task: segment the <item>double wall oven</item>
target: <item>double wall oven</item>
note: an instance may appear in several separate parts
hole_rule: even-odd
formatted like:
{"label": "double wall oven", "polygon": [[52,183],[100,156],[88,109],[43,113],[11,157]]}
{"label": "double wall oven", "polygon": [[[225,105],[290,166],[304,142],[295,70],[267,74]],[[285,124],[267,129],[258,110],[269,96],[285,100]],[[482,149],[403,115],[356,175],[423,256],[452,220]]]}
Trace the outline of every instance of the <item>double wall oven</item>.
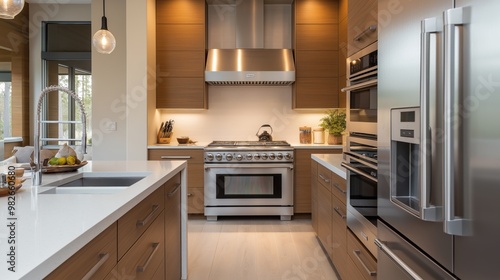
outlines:
{"label": "double wall oven", "polygon": [[217,220],[218,216],[249,215],[275,215],[280,216],[282,220],[290,220],[293,213],[293,149],[287,142],[281,141],[214,141],[205,148],[205,207],[204,212],[208,220]]}
{"label": "double wall oven", "polygon": [[347,126],[348,136],[344,156],[345,160],[342,164],[347,170],[347,224],[350,229],[372,254],[376,259],[377,255],[377,248],[374,242],[377,235],[377,132],[377,45],[376,42],[347,59],[347,68],[348,74],[347,88],[341,89],[347,93]]}

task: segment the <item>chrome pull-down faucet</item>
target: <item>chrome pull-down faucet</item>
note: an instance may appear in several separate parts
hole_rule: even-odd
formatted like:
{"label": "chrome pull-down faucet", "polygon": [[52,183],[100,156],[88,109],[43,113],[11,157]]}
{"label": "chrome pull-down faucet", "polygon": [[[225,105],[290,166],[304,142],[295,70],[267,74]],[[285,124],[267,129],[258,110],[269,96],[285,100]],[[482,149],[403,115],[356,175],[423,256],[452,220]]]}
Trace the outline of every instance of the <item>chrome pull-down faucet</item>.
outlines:
{"label": "chrome pull-down faucet", "polygon": [[[49,86],[42,91],[38,100],[35,123],[34,140],[34,166],[32,174],[32,186],[40,186],[42,181],[42,166],[43,164],[40,160],[41,141],[81,141],[81,150],[82,154],[86,154],[86,115],[82,101],[74,92],[67,88],[59,86]],[[80,110],[81,114],[81,121],[55,121],[41,120],[41,113],[44,99],[51,91],[60,92],[64,92],[74,99]],[[48,138],[40,138],[40,128],[42,123],[63,123],[67,124],[70,123],[75,124],[82,123],[82,139]]]}

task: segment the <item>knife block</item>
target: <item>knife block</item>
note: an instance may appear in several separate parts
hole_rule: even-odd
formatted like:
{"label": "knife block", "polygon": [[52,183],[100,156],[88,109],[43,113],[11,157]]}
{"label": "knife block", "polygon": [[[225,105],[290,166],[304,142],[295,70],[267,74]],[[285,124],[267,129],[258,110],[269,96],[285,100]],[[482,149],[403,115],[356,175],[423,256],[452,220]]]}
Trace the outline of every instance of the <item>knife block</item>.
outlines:
{"label": "knife block", "polygon": [[157,141],[158,144],[169,144],[171,140],[172,132],[167,132],[166,137],[162,137],[158,136]]}

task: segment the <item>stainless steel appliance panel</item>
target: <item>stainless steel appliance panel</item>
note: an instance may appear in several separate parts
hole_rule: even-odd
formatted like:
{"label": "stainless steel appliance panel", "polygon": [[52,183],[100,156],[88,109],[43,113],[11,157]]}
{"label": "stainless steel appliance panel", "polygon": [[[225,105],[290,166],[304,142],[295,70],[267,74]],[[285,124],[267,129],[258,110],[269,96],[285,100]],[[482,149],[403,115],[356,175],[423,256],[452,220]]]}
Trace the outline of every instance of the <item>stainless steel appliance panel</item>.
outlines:
{"label": "stainless steel appliance panel", "polygon": [[[418,279],[439,279],[448,280],[457,279],[448,272],[442,268],[431,259],[421,252],[411,244],[392,230],[384,222],[378,222],[378,240],[375,242],[378,247],[378,264],[388,269],[379,270],[377,274],[378,279],[389,280]],[[380,240],[384,240],[382,243]]]}
{"label": "stainless steel appliance panel", "polygon": [[498,114],[500,106],[500,37],[491,35],[490,31],[500,25],[499,13],[500,7],[500,1],[494,0],[482,0],[478,1],[464,0],[456,0],[455,4],[457,8],[465,7],[469,22],[455,28],[462,36],[462,61],[458,69],[463,69],[459,93],[464,101],[461,121],[465,129],[463,144],[465,149],[458,150],[463,160],[461,169],[465,172],[463,194],[466,199],[462,201],[462,205],[455,205],[457,218],[463,218],[471,221],[471,229],[468,236],[455,236],[455,274],[462,279],[499,279],[499,260],[500,244],[498,240],[500,233],[500,221],[496,216],[500,211],[500,133],[498,121]]}
{"label": "stainless steel appliance panel", "polygon": [[[401,107],[420,107],[421,72],[421,40],[422,20],[428,18],[442,18],[443,11],[452,7],[454,1],[448,0],[430,1],[432,0],[419,1],[401,0],[395,8],[393,0],[380,0],[379,5],[379,14],[389,14],[391,18],[386,18],[386,22],[379,22],[384,25],[379,32],[378,114],[378,214],[380,218],[388,223],[449,270],[453,271],[453,236],[443,233],[443,222],[428,222],[420,219],[399,207],[390,200],[390,180],[397,180],[391,174],[391,133],[391,109]],[[441,106],[438,97],[442,95],[439,82],[440,66],[442,57],[438,49],[443,36],[438,32],[432,36],[433,53],[430,67],[432,71],[430,81],[429,106],[436,108]],[[439,194],[441,190],[436,190],[441,184],[435,182],[433,192],[436,197],[434,203],[439,204]],[[430,123],[439,123],[438,115],[429,114]],[[440,143],[435,137],[435,150],[441,150]],[[437,133],[438,127],[430,127],[430,133]],[[437,165],[431,168],[442,169]],[[435,176],[435,180],[440,180]]]}

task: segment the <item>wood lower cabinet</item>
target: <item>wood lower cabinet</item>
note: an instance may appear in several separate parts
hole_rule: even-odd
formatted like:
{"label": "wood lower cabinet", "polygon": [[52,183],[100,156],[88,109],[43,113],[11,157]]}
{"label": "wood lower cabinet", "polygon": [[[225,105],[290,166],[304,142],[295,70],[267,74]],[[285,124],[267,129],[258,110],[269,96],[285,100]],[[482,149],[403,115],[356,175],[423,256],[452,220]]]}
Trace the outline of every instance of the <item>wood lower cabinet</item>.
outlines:
{"label": "wood lower cabinet", "polygon": [[171,280],[179,280],[181,277],[181,232],[177,229],[181,228],[181,178],[179,173],[165,184],[165,259],[167,260],[165,270],[165,277],[162,279]]}
{"label": "wood lower cabinet", "polygon": [[90,276],[90,279],[104,279],[104,277],[110,273],[117,263],[117,244],[116,240],[117,232],[117,223],[113,223],[113,224],[96,237],[51,273],[44,279],[81,279],[86,276]]}
{"label": "wood lower cabinet", "polygon": [[346,220],[347,210],[345,202],[346,198],[345,188],[346,184],[344,179],[321,164],[311,159],[312,172],[313,176],[311,180],[313,204],[312,213],[312,222],[318,238],[327,252],[329,257],[338,273],[342,279],[354,279],[351,273],[349,260],[347,249],[348,245],[347,236],[347,227]]}
{"label": "wood lower cabinet", "polygon": [[377,262],[375,258],[371,254],[349,229],[348,231],[347,236],[348,245],[347,243],[347,251],[350,258],[357,269],[362,278],[357,279],[364,280],[372,280],[376,279],[377,269]]}
{"label": "wood lower cabinet", "polygon": [[311,179],[317,176],[311,176],[311,154],[338,154],[342,153],[342,149],[315,149],[295,147],[294,154],[294,213],[312,213],[311,206],[312,201],[311,198]]}
{"label": "wood lower cabinet", "polygon": [[148,149],[148,160],[187,160],[188,164],[188,177],[187,181],[188,187],[187,193],[188,197],[188,214],[204,214],[204,168],[203,149]]}
{"label": "wood lower cabinet", "polygon": [[173,279],[177,280],[181,278],[182,265],[181,234],[181,173],[178,173],[163,185],[152,193],[119,219],[51,273],[44,279],[82,279],[87,275],[91,279],[100,279],[111,280],[132,279],[157,280]]}

